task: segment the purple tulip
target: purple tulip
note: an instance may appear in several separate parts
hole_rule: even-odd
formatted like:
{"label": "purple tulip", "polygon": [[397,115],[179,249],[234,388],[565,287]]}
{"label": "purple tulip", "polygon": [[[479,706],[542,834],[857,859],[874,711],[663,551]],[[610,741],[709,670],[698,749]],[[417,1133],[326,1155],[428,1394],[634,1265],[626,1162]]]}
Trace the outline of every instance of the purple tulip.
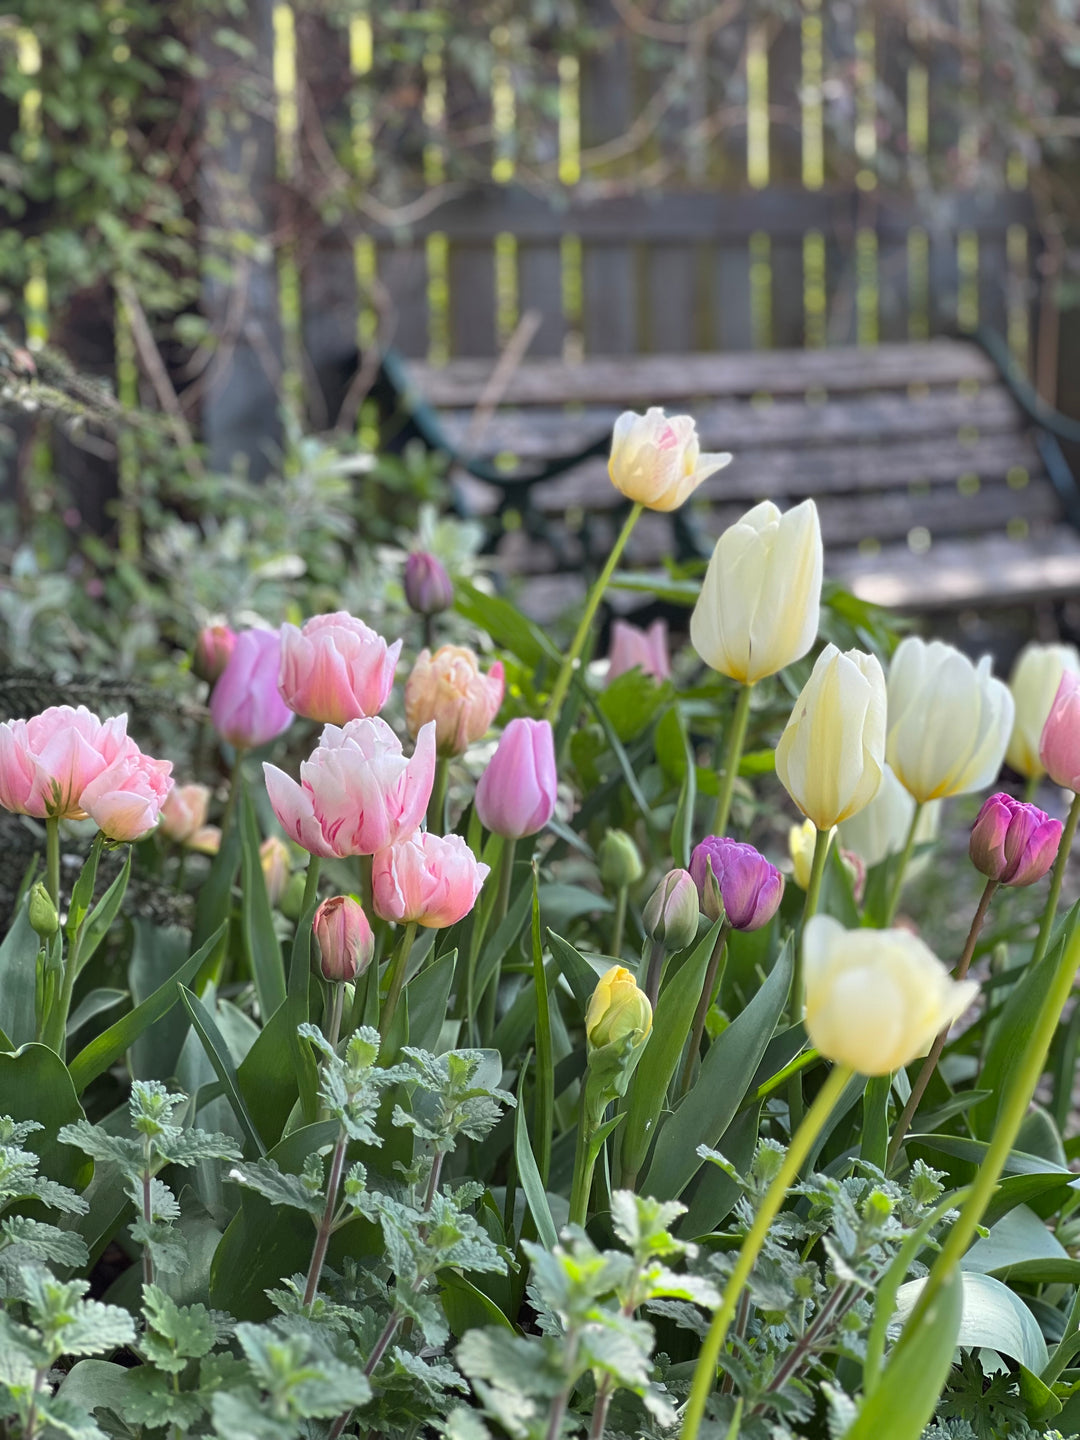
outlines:
{"label": "purple tulip", "polygon": [[453,584],[445,568],[437,558],[428,552],[418,551],[407,555],[404,573],[404,587],[407,603],[414,612],[426,616],[444,611],[453,605],[454,597]]}
{"label": "purple tulip", "polygon": [[281,698],[278,687],[281,664],[281,639],[278,631],[252,629],[239,633],[232,654],[210,697],[210,717],[219,735],[238,749],[250,749],[263,745],[281,734],[292,723],[293,713]]}
{"label": "purple tulip", "polygon": [[1003,793],[995,793],[984,802],[972,829],[969,848],[970,856],[977,869],[989,878],[1002,884],[1018,887],[1031,885],[1043,877],[1054,862],[1062,835],[1063,825],[1032,804],[1019,801]]}
{"label": "purple tulip", "polygon": [[709,919],[716,919],[720,913],[717,900],[721,901],[728,921],[733,928],[743,931],[757,930],[767,924],[777,910],[783,893],[784,883],[781,873],[752,846],[726,837],[709,836],[694,849],[689,868],[702,900],[702,908]]}
{"label": "purple tulip", "polygon": [[557,789],[557,777],[552,727],[546,720],[515,718],[506,725],[494,755],[477,784],[475,799],[477,813],[487,829],[506,838],[517,839],[536,833],[546,825],[554,812]]}

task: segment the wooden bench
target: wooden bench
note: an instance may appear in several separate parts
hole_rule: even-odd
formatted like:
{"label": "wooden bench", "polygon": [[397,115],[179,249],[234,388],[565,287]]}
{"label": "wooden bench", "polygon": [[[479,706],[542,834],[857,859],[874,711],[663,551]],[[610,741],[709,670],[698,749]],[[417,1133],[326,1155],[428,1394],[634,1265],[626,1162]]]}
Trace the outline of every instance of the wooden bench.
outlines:
{"label": "wooden bench", "polygon": [[[706,549],[725,526],[762,498],[785,507],[812,495],[820,508],[828,575],[850,586],[859,597],[898,609],[923,612],[1057,599],[1080,591],[1080,534],[1066,517],[1077,512],[1056,442],[1050,440],[1051,479],[1046,463],[1048,438],[1017,403],[987,352],[972,342],[942,338],[925,342],[809,350],[590,359],[574,366],[554,359],[525,360],[503,386],[499,407],[476,440],[475,409],[491,376],[492,361],[460,358],[440,367],[410,365],[411,384],[436,411],[452,444],[474,455],[505,458],[508,476],[577,451],[609,431],[618,411],[656,405],[695,416],[704,450],[731,450],[735,461],[700,487],[687,518]],[[493,521],[495,564],[507,574],[523,576],[522,602],[535,619],[547,621],[575,604],[613,537],[621,502],[598,455],[547,482],[505,490],[455,469],[455,486],[468,509]],[[687,545],[687,528],[674,540],[670,517],[646,513],[635,531],[626,564],[648,570]]]}

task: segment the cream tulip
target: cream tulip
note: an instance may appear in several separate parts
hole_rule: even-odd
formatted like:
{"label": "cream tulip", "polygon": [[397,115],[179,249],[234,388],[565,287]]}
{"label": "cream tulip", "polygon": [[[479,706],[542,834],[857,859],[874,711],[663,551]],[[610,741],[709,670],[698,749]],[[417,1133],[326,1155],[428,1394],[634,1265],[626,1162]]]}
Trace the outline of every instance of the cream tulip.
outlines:
{"label": "cream tulip", "polygon": [[629,499],[655,511],[666,512],[677,509],[705,479],[731,462],[732,456],[727,453],[701,454],[694,420],[688,416],[666,417],[662,408],[652,407],[643,416],[627,410],[615,421],[609,464],[609,475],[614,486]]}
{"label": "cream tulip", "polygon": [[854,650],[842,653],[830,643],[820,655],[776,747],[776,774],[800,810],[821,830],[828,830],[868,805],[879,789],[884,762],[886,715],[886,690],[884,674],[876,657]]}
{"label": "cream tulip", "polygon": [[954,981],[946,968],[919,937],[904,929],[846,929],[830,916],[814,915],[804,929],[805,1021],[811,1044],[825,1057],[865,1075],[885,1075],[926,1053],[936,1035],[953,1023],[978,993],[977,981]]}
{"label": "cream tulip", "polygon": [[1041,644],[1033,642],[1024,647],[1014,664],[1008,685],[1015,705],[1015,716],[1006,755],[1008,765],[1028,779],[1041,778],[1046,772],[1039,755],[1041,737],[1064,671],[1080,675],[1080,655],[1075,646],[1066,644]]}
{"label": "cream tulip", "polygon": [[[915,800],[897,778],[891,767],[886,763],[877,795],[864,809],[844,822],[839,831],[841,845],[858,856],[869,869],[904,850],[915,809]],[[933,801],[923,806],[916,828],[915,844],[924,844],[936,838],[940,825],[941,802]],[[923,856],[908,865],[905,874],[910,879],[927,861]]]}
{"label": "cream tulip", "polygon": [[784,514],[770,501],[761,502],[723,533],[716,543],[690,623],[692,645],[709,667],[741,683],[754,684],[807,654],[817,636],[823,568],[823,551],[818,514],[814,500],[806,500]]}
{"label": "cream tulip", "polygon": [[888,678],[889,727],[885,755],[901,783],[919,803],[977,790],[991,784],[1000,768],[1013,724],[1014,701],[1006,685],[991,675],[991,657],[985,656],[976,664],[953,647],[939,641],[925,642],[917,637],[907,637],[893,655]]}

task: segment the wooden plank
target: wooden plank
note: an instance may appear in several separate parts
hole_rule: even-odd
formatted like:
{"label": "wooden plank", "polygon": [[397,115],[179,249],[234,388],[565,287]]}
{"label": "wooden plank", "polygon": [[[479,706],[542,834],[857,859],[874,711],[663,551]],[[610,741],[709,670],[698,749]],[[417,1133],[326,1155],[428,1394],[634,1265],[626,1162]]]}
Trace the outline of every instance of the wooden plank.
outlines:
{"label": "wooden plank", "polygon": [[[837,394],[903,389],[911,385],[940,386],[966,382],[995,383],[996,367],[978,347],[966,342],[941,338],[921,343],[882,345],[870,352],[853,347],[816,351],[785,350],[747,355],[699,354],[675,357],[594,357],[587,365],[569,366],[551,359],[524,363],[513,375],[504,396],[504,404],[533,405],[592,402],[620,405],[661,404],[690,397],[769,394],[782,397],[822,390]],[[418,364],[412,367],[412,380],[432,404],[449,408],[474,404],[491,368],[477,361],[438,368]]]}
{"label": "wooden plank", "polygon": [[774,243],[771,248],[772,300],[771,331],[771,344],[781,348],[798,348],[804,343],[804,323],[805,315],[803,281],[803,254],[801,240],[797,243]]}
{"label": "wooden plank", "polygon": [[747,246],[735,247],[729,244],[717,248],[715,266],[716,281],[715,285],[716,307],[714,325],[719,345],[723,351],[744,351],[752,348],[750,300],[750,260]]}
{"label": "wooden plank", "polygon": [[518,247],[519,296],[521,313],[533,309],[541,315],[541,322],[529,348],[529,355],[535,357],[562,355],[566,329],[563,311],[560,250],[555,244],[536,245],[525,244]]}
{"label": "wooden plank", "polygon": [[691,245],[664,245],[650,247],[646,255],[646,314],[647,320],[646,349],[652,354],[680,354],[692,352],[710,342],[701,335],[700,287],[698,283],[698,255]]}
{"label": "wooden plank", "polygon": [[452,244],[449,257],[450,302],[449,306],[451,354],[456,357],[491,357],[497,354],[494,255],[491,246],[461,245]]}
{"label": "wooden plank", "polygon": [[423,246],[403,245],[399,246],[380,246],[377,255],[377,276],[387,303],[385,326],[388,343],[409,359],[426,357],[429,349],[428,284],[426,255]]}

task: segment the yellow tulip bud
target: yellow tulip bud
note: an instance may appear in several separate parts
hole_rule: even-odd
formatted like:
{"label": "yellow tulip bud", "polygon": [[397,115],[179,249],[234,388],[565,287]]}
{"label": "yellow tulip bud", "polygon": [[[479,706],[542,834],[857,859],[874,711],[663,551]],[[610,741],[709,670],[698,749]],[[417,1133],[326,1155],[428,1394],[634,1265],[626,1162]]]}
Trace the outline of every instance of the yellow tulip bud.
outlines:
{"label": "yellow tulip bud", "polygon": [[829,644],[819,657],[776,747],[776,774],[798,807],[820,829],[827,830],[867,806],[879,789],[884,762],[886,718],[886,684],[879,661],[873,656],[854,650],[843,653]]}
{"label": "yellow tulip bud", "polygon": [[977,981],[954,981],[946,968],[919,937],[904,929],[877,930],[862,928],[848,931],[830,916],[816,915],[808,921],[804,931],[805,1023],[811,1042],[827,1059],[850,1066],[863,1075],[885,1075],[926,1053],[936,1035],[954,1022],[978,992]]}
{"label": "yellow tulip bud", "polygon": [[1013,724],[1015,704],[1005,684],[991,676],[991,657],[985,656],[976,664],[953,647],[939,641],[925,642],[917,637],[907,637],[896,650],[889,669],[887,758],[901,783],[920,802],[983,789],[993,781],[999,771]]}
{"label": "yellow tulip bud", "polygon": [[638,986],[631,972],[624,967],[616,965],[610,968],[600,979],[588,1005],[585,1020],[586,1032],[590,1049],[597,1049],[630,1036],[637,1045],[648,1036],[652,1025],[652,1008],[646,995]]}
{"label": "yellow tulip bud", "polygon": [[800,825],[795,825],[789,828],[789,852],[793,868],[793,878],[797,886],[804,891],[808,891],[811,875],[813,858],[817,839],[817,828],[812,820],[808,819]]}
{"label": "yellow tulip bud", "polygon": [[628,411],[619,416],[614,426],[608,474],[616,488],[629,499],[656,511],[667,512],[675,509],[710,475],[730,463],[732,456],[726,453],[701,454],[694,421],[690,416],[666,417],[662,408],[652,407],[643,415]]}
{"label": "yellow tulip bud", "polygon": [[1009,686],[1015,705],[1015,715],[1006,757],[1010,766],[1028,779],[1039,778],[1046,773],[1039,754],[1041,736],[1055,698],[1063,674],[1066,670],[1080,675],[1080,654],[1074,646],[1065,644],[1045,645],[1031,642],[1020,652],[1010,677]]}
{"label": "yellow tulip bud", "polygon": [[806,500],[784,514],[769,500],[756,506],[719,536],[690,623],[691,642],[701,657],[713,670],[748,685],[776,673],[808,652],[817,636],[823,568],[823,551],[818,513],[813,500]]}

